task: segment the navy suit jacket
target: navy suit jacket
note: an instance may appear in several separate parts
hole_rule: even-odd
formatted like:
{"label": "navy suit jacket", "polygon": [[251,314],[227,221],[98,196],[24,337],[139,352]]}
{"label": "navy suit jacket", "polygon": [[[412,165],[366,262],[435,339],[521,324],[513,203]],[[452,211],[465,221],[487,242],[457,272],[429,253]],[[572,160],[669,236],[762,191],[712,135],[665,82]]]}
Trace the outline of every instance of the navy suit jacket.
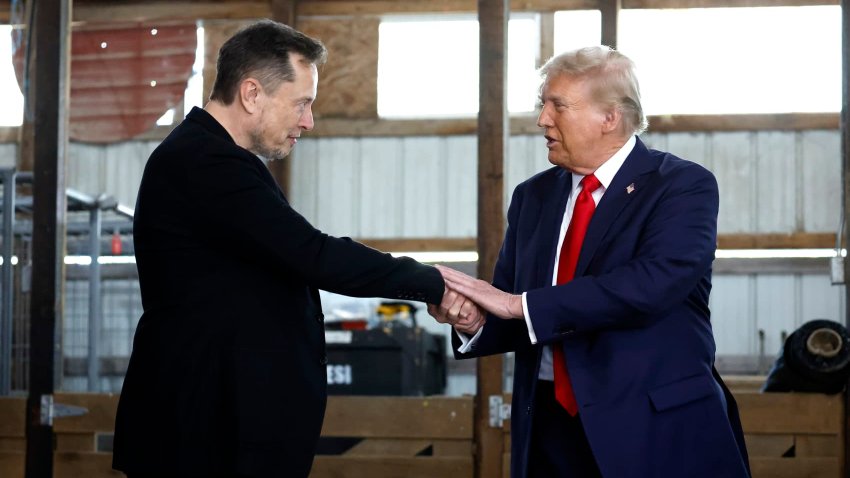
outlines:
{"label": "navy suit jacket", "polygon": [[534,396],[543,345],[562,344],[586,434],[603,477],[747,477],[749,466],[736,403],[714,368],[715,350],[708,307],[711,270],[716,244],[718,189],[714,176],[703,167],[662,152],[647,149],[639,139],[600,201],[585,236],[574,280],[562,286],[551,286],[560,225],[571,187],[572,173],[556,166],[533,177],[516,187],[509,209],[507,231],[494,274],[494,285],[504,291],[527,294],[527,305],[538,343],[531,345],[525,320],[503,320],[490,316],[471,353],[455,355],[460,358],[515,351],[515,373],[512,408],[512,477],[527,476]]}

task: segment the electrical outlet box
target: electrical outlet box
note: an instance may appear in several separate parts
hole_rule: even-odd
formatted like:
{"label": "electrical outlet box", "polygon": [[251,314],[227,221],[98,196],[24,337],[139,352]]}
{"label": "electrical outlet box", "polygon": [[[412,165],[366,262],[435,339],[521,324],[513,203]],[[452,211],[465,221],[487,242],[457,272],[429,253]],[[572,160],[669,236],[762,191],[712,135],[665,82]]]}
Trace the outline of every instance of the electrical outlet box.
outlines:
{"label": "electrical outlet box", "polygon": [[844,257],[840,256],[830,257],[830,269],[831,281],[833,285],[840,285],[845,283],[844,270]]}

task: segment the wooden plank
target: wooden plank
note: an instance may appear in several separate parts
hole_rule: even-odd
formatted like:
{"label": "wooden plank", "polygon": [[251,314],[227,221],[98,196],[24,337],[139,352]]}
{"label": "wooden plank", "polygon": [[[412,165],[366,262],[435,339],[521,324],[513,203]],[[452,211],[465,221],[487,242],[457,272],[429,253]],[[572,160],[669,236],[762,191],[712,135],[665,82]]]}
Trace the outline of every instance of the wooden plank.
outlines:
{"label": "wooden plank", "polygon": [[599,4],[599,8],[601,12],[601,44],[617,49],[618,44],[617,37],[620,10],[622,9],[622,0],[600,0]]}
{"label": "wooden plank", "polygon": [[24,398],[10,397],[0,397],[0,437],[25,437],[25,424],[26,402]]}
{"label": "wooden plank", "polygon": [[[833,233],[807,233],[802,232],[789,234],[722,234],[718,236],[718,249],[767,249],[830,248],[834,247],[835,237]],[[459,238],[406,238],[390,239],[361,237],[356,240],[379,250],[397,252],[462,251],[476,251],[476,239],[471,237]],[[820,266],[819,262],[809,266]]]}
{"label": "wooden plank", "polygon": [[61,393],[57,393],[55,397],[55,403],[76,406],[85,408],[89,411],[85,415],[74,417],[63,417],[54,419],[55,433],[88,433],[113,431],[117,406],[119,396],[115,394]]}
{"label": "wooden plank", "polygon": [[750,457],[771,457],[780,458],[792,448],[795,444],[795,437],[791,434],[745,434],[745,440],[748,453]]}
{"label": "wooden plank", "polygon": [[476,238],[424,238],[392,239],[358,238],[357,240],[369,246],[382,251],[399,252],[418,252],[441,251],[472,251],[476,250]]}
{"label": "wooden plank", "polygon": [[838,458],[778,458],[750,457],[750,464],[753,478],[837,478],[840,473],[840,466]]}
{"label": "wooden plank", "polygon": [[[491,281],[504,234],[505,227],[504,200],[504,165],[507,159],[507,148],[510,129],[507,105],[507,41],[510,0],[487,1],[478,0],[479,39],[479,109],[477,131],[478,180],[477,223],[479,259],[477,263],[477,276],[484,281]],[[488,478],[501,476],[503,472],[503,431],[489,425],[489,397],[502,395],[503,389],[503,355],[496,355],[477,359],[475,410],[475,429],[474,440],[477,446],[475,473],[475,478]]]}
{"label": "wooden plank", "polygon": [[246,19],[269,18],[272,13],[270,1],[193,1],[139,0],[135,1],[120,2],[102,1],[74,2],[73,16],[75,22],[98,23],[108,23],[125,21],[140,22],[167,21],[183,21],[229,19]]}
{"label": "wooden plank", "polygon": [[[0,452],[17,452],[24,453],[26,446],[26,442],[24,437],[0,437]],[[0,476],[5,476],[1,472]]]}
{"label": "wooden plank", "polygon": [[24,472],[25,454],[22,452],[10,452],[0,451],[0,476],[7,478],[24,478]]}
{"label": "wooden plank", "polygon": [[839,0],[623,0],[624,8],[664,9],[671,8],[707,8],[764,7],[805,6],[830,5],[835,5],[839,4]]}
{"label": "wooden plank", "polygon": [[422,452],[431,445],[431,441],[419,439],[414,440],[395,438],[391,439],[371,438],[359,442],[343,454],[346,456],[398,456],[413,457]]}
{"label": "wooden plank", "polygon": [[364,478],[387,477],[424,478],[469,478],[473,472],[473,466],[472,457],[421,457],[403,458],[387,456],[381,457],[316,456],[309,478]]}
{"label": "wooden plank", "polygon": [[718,248],[723,249],[779,249],[810,248],[833,248],[835,244],[835,233],[828,233],[795,232],[788,234],[764,233],[731,233],[718,235]]}
{"label": "wooden plank", "polygon": [[759,392],[767,377],[763,375],[723,375],[722,378],[727,387],[736,395],[739,393],[750,392]]}
{"label": "wooden plank", "polygon": [[744,431],[748,433],[839,434],[842,426],[843,404],[841,395],[828,395],[804,393],[740,393],[735,397],[738,404]]}
{"label": "wooden plank", "polygon": [[32,248],[39,253],[33,255],[30,306],[29,382],[28,386],[26,430],[27,442],[25,462],[27,478],[52,476],[54,468],[53,457],[53,426],[38,419],[43,416],[42,403],[44,397],[53,395],[56,384],[61,377],[62,340],[61,319],[63,315],[61,298],[63,293],[66,215],[65,177],[68,140],[68,114],[71,26],[71,0],[49,0],[40,2],[33,12],[33,35],[32,50],[37,60],[32,64],[33,88],[26,94],[24,108],[38,121],[33,121],[32,149],[26,152],[32,156],[21,164],[32,164],[33,178],[33,223]]}
{"label": "wooden plank", "polygon": [[378,36],[380,19],[376,17],[352,17],[344,18],[335,17],[331,18],[301,18],[298,22],[298,29],[307,35],[320,40],[325,44],[329,52],[328,62],[320,68],[318,93],[313,109],[317,124],[322,122],[321,118],[377,118],[377,108]]}
{"label": "wooden plank", "polygon": [[469,440],[432,440],[433,452],[433,456],[459,456],[463,457],[468,456],[472,456],[473,452],[473,443]]}
{"label": "wooden plank", "polygon": [[[651,133],[678,132],[749,131],[786,131],[831,130],[838,129],[839,115],[835,113],[791,113],[787,114],[745,115],[693,115],[649,116]],[[307,136],[312,137],[365,137],[388,136],[473,135],[477,130],[476,118],[404,120],[323,118]],[[514,115],[511,119],[511,134],[540,134],[540,130],[536,125],[536,115]],[[210,57],[213,51],[216,56],[218,47],[212,48],[210,42],[206,42],[206,56],[204,74],[204,102],[208,97],[215,75],[215,56]],[[1,127],[0,132],[0,142],[18,142],[19,127]],[[160,127],[139,137],[151,140],[163,140],[173,127]],[[205,39],[216,33],[207,26]]]}
{"label": "wooden plank", "polygon": [[[116,2],[108,0],[77,0],[74,6],[74,21],[84,22],[157,21],[169,20],[248,19],[269,17],[273,14],[270,2],[245,0],[231,1],[187,1],[169,2],[164,0],[150,1],[139,0]],[[475,0],[364,0],[356,1],[300,0],[297,7],[297,15],[302,16],[341,15],[378,15],[392,13],[475,13]],[[623,0],[623,8],[713,8],[781,6],[837,5],[839,0]],[[512,11],[550,12],[561,10],[584,10],[598,8],[596,0],[526,0],[512,4]],[[10,22],[10,0],[1,0],[0,5],[0,23]]]}
{"label": "wooden plank", "polygon": [[[298,16],[373,15],[411,13],[476,13],[476,0],[470,0],[362,0],[358,1],[344,0],[302,0],[298,2],[297,11]],[[512,2],[511,11],[518,12],[552,12],[560,10],[579,10],[594,9],[598,6],[596,0],[528,0],[521,2]]]}
{"label": "wooden plank", "polygon": [[442,438],[463,439],[472,437],[472,397],[424,397],[329,396],[322,432],[323,436],[398,438]]}
{"label": "wooden plank", "polygon": [[795,437],[795,452],[797,457],[839,457],[843,451],[843,442],[838,435],[799,435]]}
{"label": "wooden plank", "polygon": [[112,453],[85,453],[59,452],[54,455],[55,470],[52,478],[125,478],[124,474],[112,469]]}
{"label": "wooden plank", "polygon": [[92,453],[96,451],[95,446],[95,434],[93,433],[56,433],[55,437],[56,441],[55,450],[62,452],[79,452]]}

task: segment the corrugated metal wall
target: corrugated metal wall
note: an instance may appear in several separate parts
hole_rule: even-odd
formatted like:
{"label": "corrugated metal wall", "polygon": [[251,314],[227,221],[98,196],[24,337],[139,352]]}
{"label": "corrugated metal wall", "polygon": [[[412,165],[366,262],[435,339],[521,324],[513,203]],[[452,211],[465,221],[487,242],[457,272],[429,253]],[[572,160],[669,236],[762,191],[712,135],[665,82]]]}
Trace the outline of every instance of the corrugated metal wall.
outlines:
{"label": "corrugated metal wall", "polygon": [[[294,153],[292,203],[313,224],[330,234],[372,238],[469,237],[476,235],[476,139],[473,135],[442,137],[362,138],[303,138]],[[706,166],[716,174],[721,189],[720,233],[834,232],[838,225],[841,192],[840,169],[840,139],[838,131],[773,132],[668,133],[646,135],[642,138],[651,147],[666,150]],[[711,305],[719,355],[776,355],[783,333],[790,333],[808,319],[823,318],[844,322],[845,308],[843,287],[831,286],[828,275],[790,269],[784,271],[715,274]],[[69,152],[67,185],[88,194],[111,193],[123,204],[133,207],[144,163],[158,142],[150,141],[101,146],[73,144]],[[516,184],[548,166],[544,141],[537,134],[511,137],[509,157],[505,169],[505,207]],[[15,145],[0,144],[0,167],[14,165]],[[72,318],[68,335],[81,332],[83,324]],[[119,348],[127,346],[129,335],[118,330]],[[134,322],[123,317],[120,322],[130,328]],[[81,353],[73,348],[70,355]]]}
{"label": "corrugated metal wall", "polygon": [[[331,234],[378,238],[395,237],[467,237],[476,235],[476,139],[471,136],[438,137],[302,139],[294,153],[292,203],[314,224]],[[840,194],[840,137],[836,131],[808,131],[804,132],[755,132],[646,134],[643,138],[650,147],[668,151],[703,165],[715,173],[721,189],[719,233],[750,233],[833,232],[838,228]],[[505,207],[515,185],[533,174],[549,167],[544,141],[537,135],[511,137],[505,173]]]}
{"label": "corrugated metal wall", "polygon": [[[378,238],[401,237],[468,237],[476,235],[476,138],[472,136],[440,137],[303,139],[294,153],[292,204],[315,225],[330,234]],[[651,147],[668,151],[705,166],[716,174],[721,192],[719,233],[834,232],[838,227],[841,191],[840,170],[840,139],[838,131],[773,132],[666,133],[644,135],[642,139]],[[844,322],[844,291],[831,285],[828,275],[805,273],[789,268],[788,273],[752,274],[715,274],[712,306],[719,355],[774,355],[780,348],[782,333],[790,333],[804,322],[818,317]],[[516,184],[549,166],[544,141],[537,135],[512,136],[505,171],[505,208]]]}

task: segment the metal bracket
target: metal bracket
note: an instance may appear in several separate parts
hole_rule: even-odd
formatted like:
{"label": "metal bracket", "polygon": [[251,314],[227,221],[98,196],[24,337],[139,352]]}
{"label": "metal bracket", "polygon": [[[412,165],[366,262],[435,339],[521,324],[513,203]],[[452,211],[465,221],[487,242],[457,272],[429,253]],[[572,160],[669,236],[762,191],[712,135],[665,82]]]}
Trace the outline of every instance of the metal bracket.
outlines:
{"label": "metal bracket", "polygon": [[502,428],[504,420],[509,420],[511,416],[511,408],[510,404],[505,404],[501,395],[491,395],[489,398],[489,425],[494,428]]}
{"label": "metal bracket", "polygon": [[54,396],[45,394],[41,396],[40,405],[40,424],[44,426],[53,426],[53,419],[57,418],[81,416],[87,414],[89,410],[83,407],[54,403]]}

